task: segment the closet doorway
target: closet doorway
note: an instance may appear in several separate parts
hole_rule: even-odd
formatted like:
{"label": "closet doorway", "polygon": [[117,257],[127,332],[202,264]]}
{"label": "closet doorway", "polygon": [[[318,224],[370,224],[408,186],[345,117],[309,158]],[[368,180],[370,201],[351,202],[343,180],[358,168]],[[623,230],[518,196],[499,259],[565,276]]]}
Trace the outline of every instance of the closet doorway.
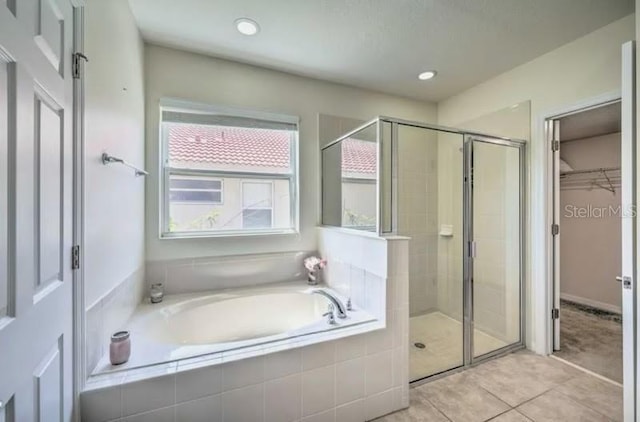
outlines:
{"label": "closet doorway", "polygon": [[554,243],[554,356],[620,384],[623,380],[622,294],[620,283],[615,280],[621,274],[621,227],[624,210],[621,198],[621,104],[618,100],[550,120],[552,139],[554,182],[554,224],[552,228]]}

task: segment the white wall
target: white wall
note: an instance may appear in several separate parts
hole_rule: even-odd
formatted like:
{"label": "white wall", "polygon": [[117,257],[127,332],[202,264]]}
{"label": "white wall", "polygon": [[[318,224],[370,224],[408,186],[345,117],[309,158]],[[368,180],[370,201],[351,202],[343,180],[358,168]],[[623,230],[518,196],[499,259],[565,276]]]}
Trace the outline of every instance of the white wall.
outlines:
{"label": "white wall", "polygon": [[[621,301],[621,288],[614,278],[620,273],[621,251],[621,219],[619,215],[612,215],[607,211],[600,216],[598,209],[621,206],[619,187],[616,195],[604,189],[595,189],[564,190],[561,183],[560,200],[561,204],[560,271],[560,279],[561,297],[581,303],[616,311],[620,311]],[[620,166],[620,133],[561,143],[561,155],[575,170]],[[589,206],[593,207],[592,217],[580,217],[573,207],[585,208]]]}
{"label": "white wall", "polygon": [[86,116],[85,243],[84,248],[85,298],[87,329],[87,367],[90,372],[106,349],[110,334],[122,327],[140,301],[144,279],[145,266],[144,237],[144,179],[134,177],[132,170],[116,164],[104,166],[99,159],[104,151],[139,165],[144,166],[144,121],[143,44],[126,0],[87,0],[85,10],[85,52],[90,59],[86,67]]}
{"label": "white wall", "polygon": [[[151,175],[148,180],[146,242],[148,258],[152,260],[297,250],[314,250],[316,243],[315,227],[319,219],[319,164],[318,113],[328,113],[358,119],[367,120],[381,114],[396,116],[409,119],[434,122],[436,118],[435,105],[296,76],[266,69],[161,47],[148,45],[146,49],[147,149],[146,162]],[[161,97],[174,97],[210,104],[237,107],[300,116],[300,176],[301,234],[297,235],[216,239],[178,240],[158,240],[158,106]]]}
{"label": "white wall", "polygon": [[85,9],[85,50],[90,61],[86,67],[86,241],[85,250],[86,304],[88,308],[134,272],[144,266],[144,179],[134,177],[133,172],[119,165],[103,166],[99,156],[105,151],[139,165],[144,166],[144,111],[143,44],[126,0],[88,0]]}
{"label": "white wall", "polygon": [[545,288],[550,275],[546,270],[550,240],[548,229],[549,206],[545,176],[548,170],[541,120],[543,116],[585,100],[620,90],[621,44],[635,38],[635,15],[630,15],[583,37],[463,92],[438,104],[438,124],[454,126],[494,111],[503,109],[525,100],[531,100],[532,140],[528,147],[530,184],[529,197],[530,226],[528,239],[531,249],[528,255],[528,318],[527,345],[542,354],[549,351],[547,332],[548,296]]}

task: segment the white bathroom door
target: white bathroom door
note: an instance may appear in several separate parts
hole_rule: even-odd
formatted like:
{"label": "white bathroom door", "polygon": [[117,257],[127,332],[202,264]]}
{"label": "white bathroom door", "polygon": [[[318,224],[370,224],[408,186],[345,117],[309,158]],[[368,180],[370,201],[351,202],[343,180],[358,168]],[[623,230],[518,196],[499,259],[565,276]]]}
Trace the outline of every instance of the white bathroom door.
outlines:
{"label": "white bathroom door", "polygon": [[71,257],[72,241],[72,123],[73,79],[72,74],[73,8],[69,0],[0,0],[0,402],[0,421],[71,421],[73,408],[72,269]]}
{"label": "white bathroom door", "polygon": [[637,390],[636,384],[637,358],[638,352],[636,338],[637,274],[635,262],[637,254],[636,242],[639,236],[634,232],[635,226],[635,207],[637,195],[636,179],[637,175],[635,164],[638,160],[635,142],[636,138],[635,129],[635,44],[632,40],[622,46],[622,75],[621,154],[621,192],[622,214],[622,251],[621,274],[618,278],[621,284],[622,294],[623,344],[624,422],[636,422]]}

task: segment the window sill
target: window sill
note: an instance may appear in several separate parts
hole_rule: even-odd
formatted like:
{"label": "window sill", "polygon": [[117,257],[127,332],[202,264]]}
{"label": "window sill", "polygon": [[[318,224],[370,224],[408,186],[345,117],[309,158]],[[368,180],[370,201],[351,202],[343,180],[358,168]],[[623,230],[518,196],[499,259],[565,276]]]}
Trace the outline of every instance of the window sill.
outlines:
{"label": "window sill", "polygon": [[274,236],[278,236],[299,235],[299,230],[293,229],[281,229],[277,230],[253,231],[240,231],[218,232],[201,232],[197,233],[181,232],[172,232],[160,233],[159,239],[162,240],[197,239],[218,238],[238,238],[251,237]]}

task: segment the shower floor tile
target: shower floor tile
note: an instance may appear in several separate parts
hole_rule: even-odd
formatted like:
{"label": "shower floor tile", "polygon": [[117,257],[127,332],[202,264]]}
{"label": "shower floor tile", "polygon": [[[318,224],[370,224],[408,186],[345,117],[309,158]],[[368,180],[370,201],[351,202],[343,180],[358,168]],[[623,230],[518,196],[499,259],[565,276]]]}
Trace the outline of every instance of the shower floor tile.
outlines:
{"label": "shower floor tile", "polygon": [[[463,353],[463,328],[460,322],[440,312],[436,311],[422,315],[410,317],[410,380],[415,380],[462,365]],[[475,354],[480,355],[508,345],[506,343],[481,331],[476,328],[474,338]],[[422,343],[426,347],[422,348],[416,347],[415,343]]]}

